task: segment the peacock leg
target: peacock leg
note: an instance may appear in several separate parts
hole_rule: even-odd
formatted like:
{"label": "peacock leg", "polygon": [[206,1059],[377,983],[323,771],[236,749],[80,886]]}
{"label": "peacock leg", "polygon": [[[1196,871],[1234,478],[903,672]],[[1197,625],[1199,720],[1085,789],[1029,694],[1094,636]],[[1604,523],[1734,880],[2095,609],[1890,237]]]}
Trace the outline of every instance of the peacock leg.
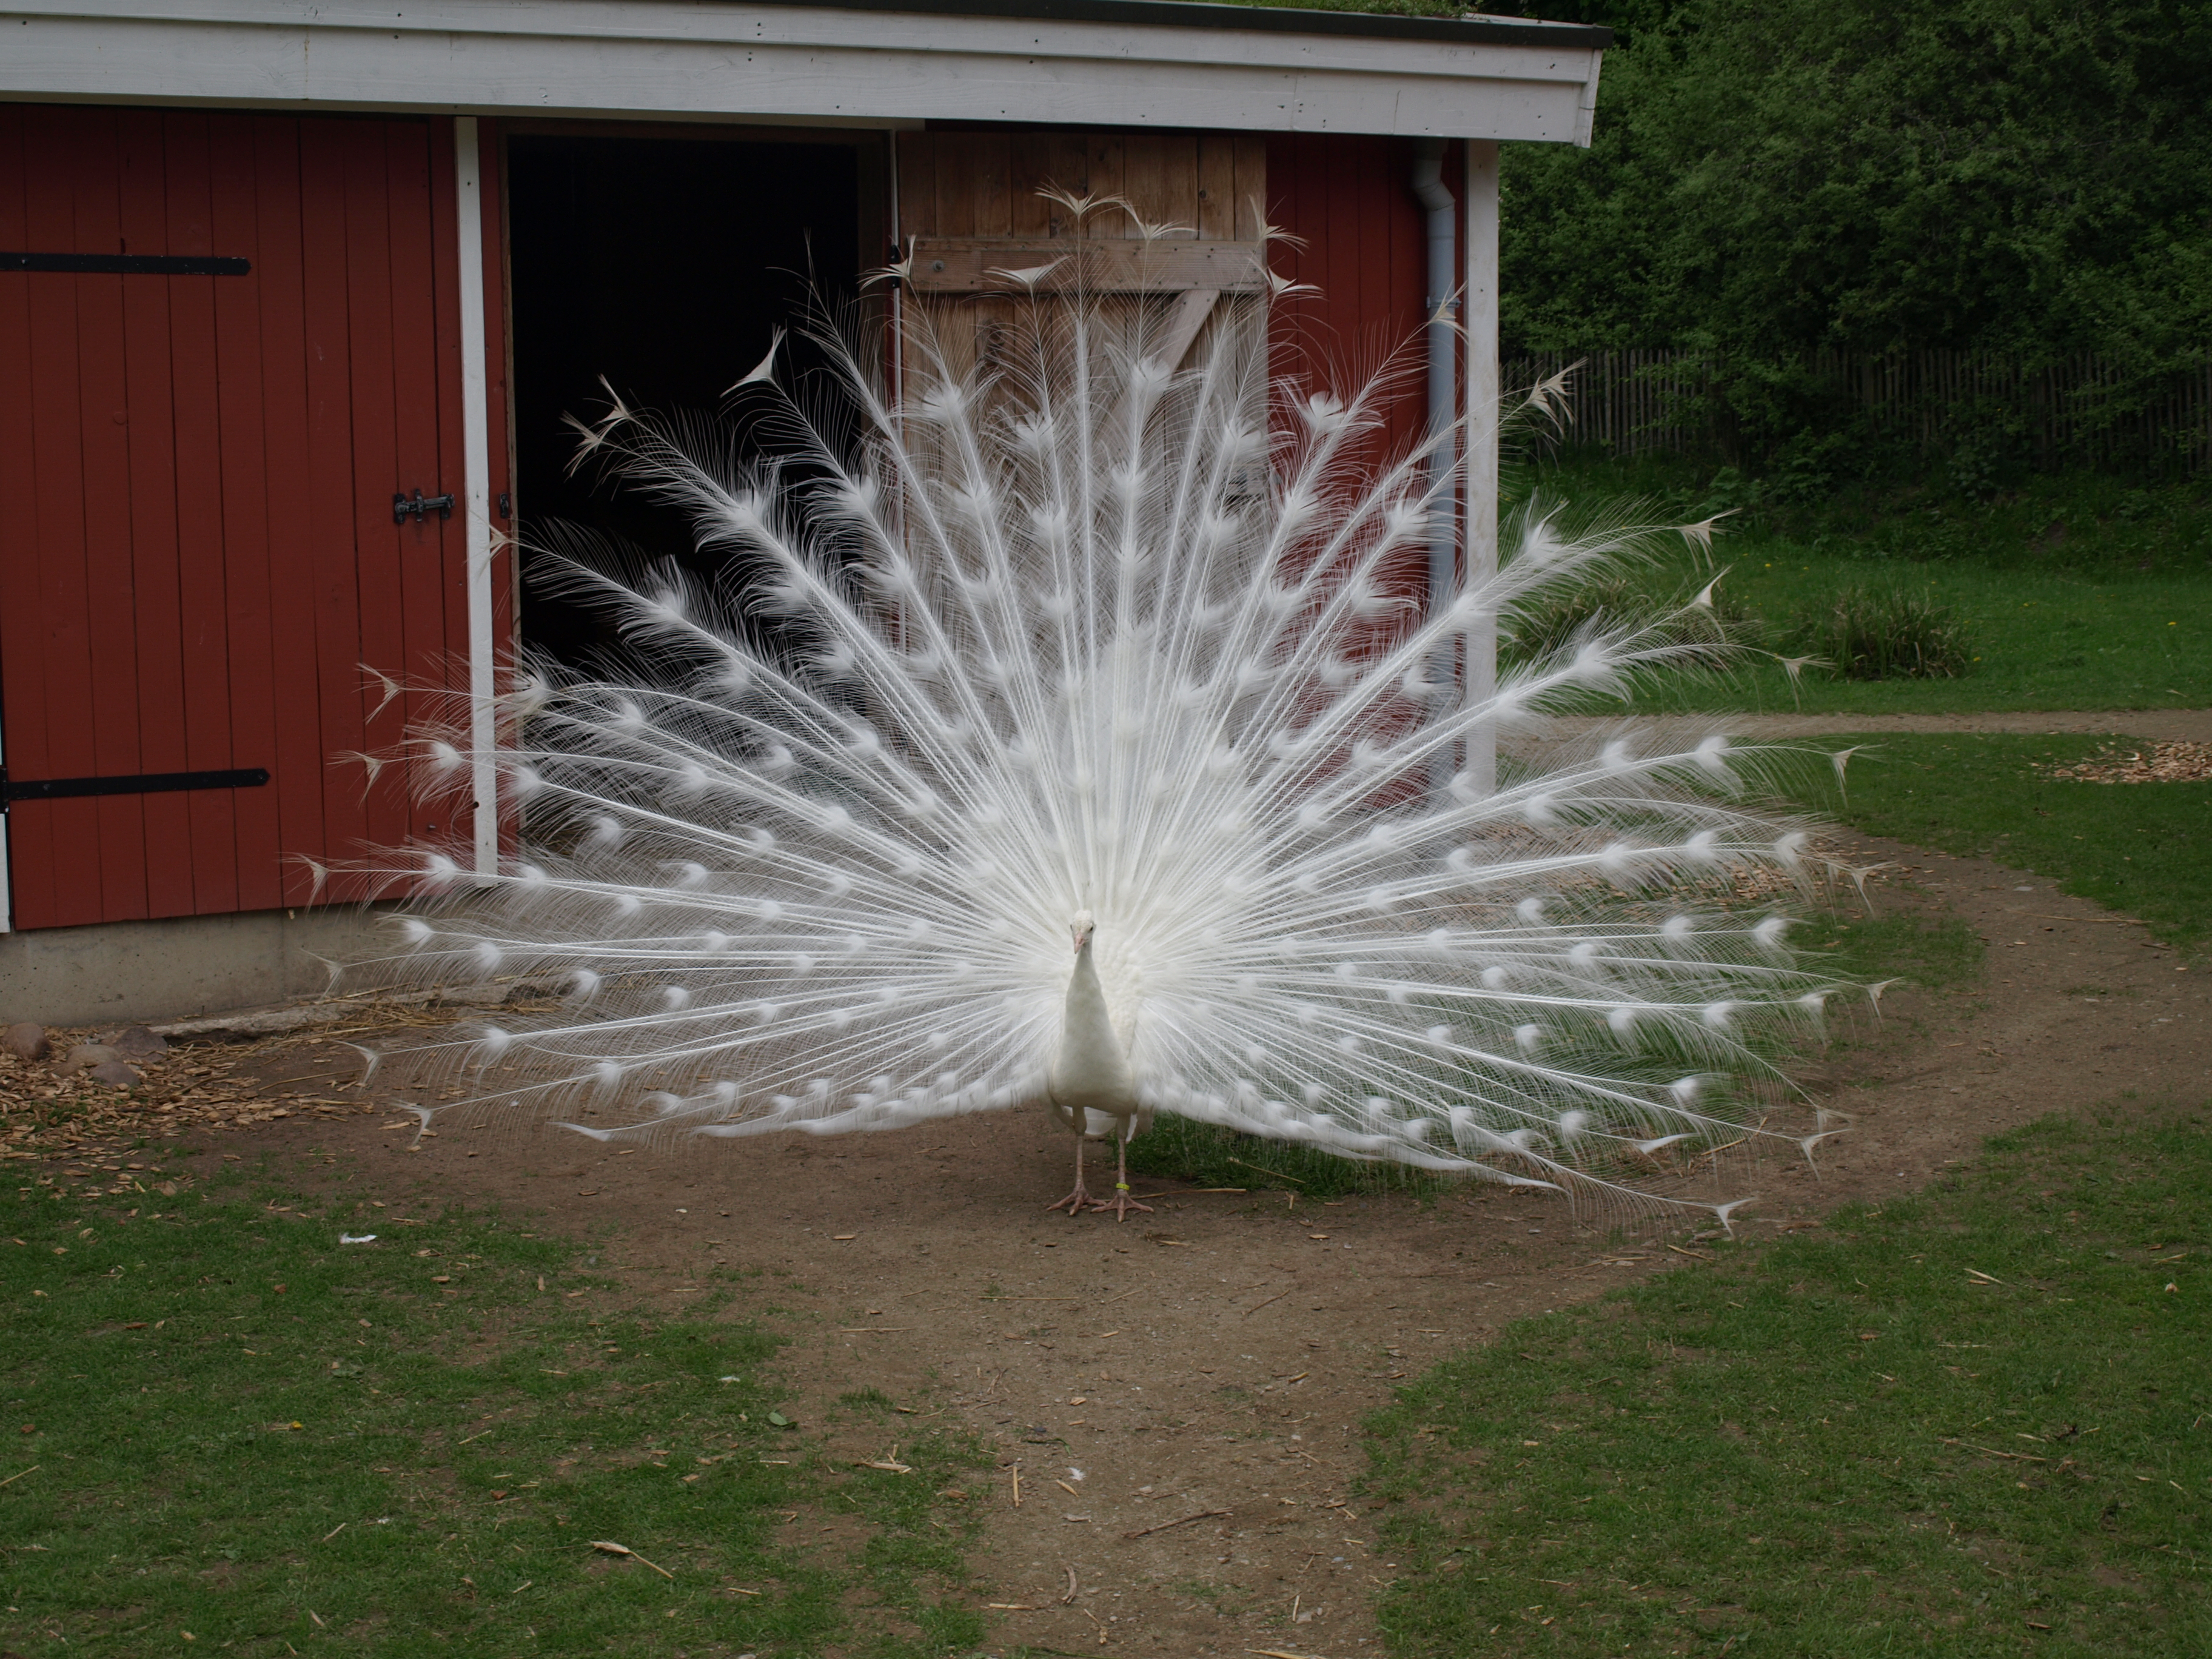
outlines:
{"label": "peacock leg", "polygon": [[1151,1214],[1153,1207],[1137,1201],[1130,1197],[1127,1165],[1127,1149],[1129,1135],[1124,1133],[1116,1136],[1119,1156],[1115,1194],[1112,1200],[1095,1203],[1093,1207],[1101,1210],[1113,1210],[1118,1221],[1126,1220],[1127,1212],[1133,1210]]}
{"label": "peacock leg", "polygon": [[1073,1189],[1066,1197],[1045,1207],[1049,1212],[1066,1208],[1072,1218],[1081,1214],[1087,1209],[1107,1207],[1093,1199],[1087,1190],[1083,1176],[1083,1153],[1084,1138],[1079,1121],[1076,1138],[1076,1163],[1075,1182]]}

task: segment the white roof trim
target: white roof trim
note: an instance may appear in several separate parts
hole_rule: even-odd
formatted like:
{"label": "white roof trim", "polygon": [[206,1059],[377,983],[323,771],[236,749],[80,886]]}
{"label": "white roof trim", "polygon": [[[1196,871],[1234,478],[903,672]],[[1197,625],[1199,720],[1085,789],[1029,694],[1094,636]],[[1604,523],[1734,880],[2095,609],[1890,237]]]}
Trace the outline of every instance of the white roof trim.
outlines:
{"label": "white roof trim", "polygon": [[0,15],[0,99],[883,125],[941,120],[1421,135],[1587,143],[1603,31],[1533,30],[1525,46],[1491,27],[1456,40],[1097,20],[1104,6],[1057,18],[678,0],[422,0],[379,6],[299,0],[24,0]]}

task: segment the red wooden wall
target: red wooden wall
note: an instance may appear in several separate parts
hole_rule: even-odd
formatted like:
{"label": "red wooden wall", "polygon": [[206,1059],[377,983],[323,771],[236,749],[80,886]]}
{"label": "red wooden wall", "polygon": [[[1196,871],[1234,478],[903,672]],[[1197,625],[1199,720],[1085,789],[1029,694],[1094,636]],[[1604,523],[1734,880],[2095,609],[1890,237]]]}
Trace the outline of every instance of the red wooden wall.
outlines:
{"label": "red wooden wall", "polygon": [[[1388,372],[1384,422],[1358,459],[1376,471],[1409,454],[1427,430],[1425,215],[1410,185],[1414,147],[1411,140],[1357,135],[1278,135],[1268,140],[1267,170],[1270,218],[1294,240],[1275,243],[1270,261],[1277,274],[1319,290],[1279,301],[1271,315],[1270,368],[1278,378],[1351,396],[1378,369]],[[1357,656],[1389,648],[1427,610],[1429,585],[1426,548],[1413,544],[1395,554],[1379,574],[1379,586],[1400,602],[1398,609],[1347,633],[1341,647]],[[1391,704],[1382,714],[1382,725],[1411,730],[1428,717],[1428,711],[1409,701]],[[1456,199],[1463,194],[1462,155],[1454,145],[1446,150],[1443,177]],[[1372,798],[1376,807],[1400,804],[1419,787],[1418,781],[1401,779]],[[1464,203],[1456,269],[1463,271]]]}
{"label": "red wooden wall", "polygon": [[[264,788],[15,802],[9,818],[15,926],[28,927],[252,910],[350,896],[342,884],[319,893],[301,856],[325,860],[453,830],[334,756],[393,746],[418,708],[411,695],[380,709],[363,665],[426,686],[465,684],[463,519],[393,524],[393,493],[462,491],[458,269],[451,121],[0,106],[0,249],[244,256],[246,276],[0,272],[0,733],[14,780],[266,767]],[[508,490],[495,143],[485,137],[492,494]],[[498,560],[498,638],[507,638],[507,560]]]}
{"label": "red wooden wall", "polygon": [[[1414,149],[1411,140],[1358,135],[1273,135],[1267,141],[1268,210],[1274,223],[1304,244],[1276,243],[1270,261],[1278,274],[1320,290],[1279,304],[1273,313],[1271,362],[1274,374],[1352,390],[1395,353],[1407,375],[1390,402],[1391,417],[1377,448],[1394,456],[1419,439],[1425,423],[1426,246],[1425,215],[1409,185]],[[1463,194],[1460,149],[1449,146],[1442,176],[1455,198]]]}

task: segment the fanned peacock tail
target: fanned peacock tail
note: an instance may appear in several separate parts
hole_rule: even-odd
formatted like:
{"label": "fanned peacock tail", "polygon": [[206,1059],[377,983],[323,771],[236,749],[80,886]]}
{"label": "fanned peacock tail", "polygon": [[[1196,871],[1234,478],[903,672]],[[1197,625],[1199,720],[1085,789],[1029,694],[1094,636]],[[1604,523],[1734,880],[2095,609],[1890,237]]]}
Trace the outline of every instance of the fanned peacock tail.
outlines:
{"label": "fanned peacock tail", "polygon": [[[775,460],[743,460],[727,425],[689,424],[616,405],[584,431],[584,450],[624,483],[684,512],[715,579],[555,526],[529,552],[530,579],[595,602],[617,620],[624,651],[591,675],[532,665],[505,702],[496,766],[524,843],[490,875],[420,851],[379,861],[416,893],[393,970],[449,979],[511,975],[563,988],[568,1012],[477,1029],[415,1054],[478,1104],[533,1109],[596,1137],[882,1129],[1036,1102],[1060,1034],[1070,916],[1089,910],[1111,1015],[1146,1107],[1348,1156],[1628,1195],[1659,1147],[1743,1138],[1742,1112],[1790,1027],[1815,1023],[1832,986],[1794,963],[1785,913],[1719,902],[1747,882],[1771,892],[1808,884],[1804,830],[1753,808],[1759,757],[1715,737],[1667,747],[1600,735],[1577,746],[1517,741],[1541,717],[1711,652],[1682,617],[1650,626],[1592,624],[1470,699],[1437,671],[1470,628],[1514,618],[1682,532],[1528,506],[1506,528],[1500,568],[1437,608],[1408,602],[1397,579],[1460,480],[1431,477],[1422,454],[1374,461],[1390,371],[1340,398],[1269,384],[1258,308],[1214,328],[1182,365],[1161,362],[1158,307],[1083,291],[1079,268],[1010,273],[991,349],[968,363],[910,307],[902,407],[867,367],[882,341],[819,325],[839,411],[782,387],[772,358],[735,393],[736,416],[773,430]],[[473,761],[462,720],[410,751],[422,787],[465,794]],[[1501,736],[1494,787],[1461,761],[1486,731]]]}

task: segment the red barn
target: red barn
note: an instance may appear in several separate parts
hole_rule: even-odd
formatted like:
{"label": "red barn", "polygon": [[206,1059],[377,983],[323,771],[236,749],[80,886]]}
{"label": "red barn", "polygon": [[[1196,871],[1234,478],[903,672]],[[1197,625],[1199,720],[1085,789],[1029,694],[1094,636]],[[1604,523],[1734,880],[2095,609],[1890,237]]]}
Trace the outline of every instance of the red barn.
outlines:
{"label": "red barn", "polygon": [[[1417,438],[1431,410],[1496,398],[1497,144],[1588,141],[1605,30],[1576,26],[1123,0],[448,0],[372,15],[291,0],[218,0],[155,9],[111,0],[27,0],[0,58],[0,1018],[64,1024],[205,1012],[320,986],[313,951],[342,952],[362,921],[353,895],[315,885],[311,862],[456,832],[491,859],[501,829],[489,795],[469,824],[444,823],[343,757],[393,745],[426,685],[489,702],[499,664],[518,642],[560,650],[577,624],[559,605],[519,602],[506,533],[526,514],[623,525],[625,507],[568,476],[562,416],[591,402],[601,374],[642,403],[712,404],[811,283],[836,293],[899,251],[916,253],[908,303],[957,303],[979,272],[1066,233],[1039,186],[1119,196],[1188,240],[1165,264],[1194,334],[1265,221],[1291,234],[1272,260],[1320,295],[1275,313],[1281,362],[1370,362],[1463,291],[1462,332],[1435,328],[1427,389],[1408,388],[1397,435]],[[1461,549],[1431,568],[1493,551],[1495,456],[1474,456]]]}

